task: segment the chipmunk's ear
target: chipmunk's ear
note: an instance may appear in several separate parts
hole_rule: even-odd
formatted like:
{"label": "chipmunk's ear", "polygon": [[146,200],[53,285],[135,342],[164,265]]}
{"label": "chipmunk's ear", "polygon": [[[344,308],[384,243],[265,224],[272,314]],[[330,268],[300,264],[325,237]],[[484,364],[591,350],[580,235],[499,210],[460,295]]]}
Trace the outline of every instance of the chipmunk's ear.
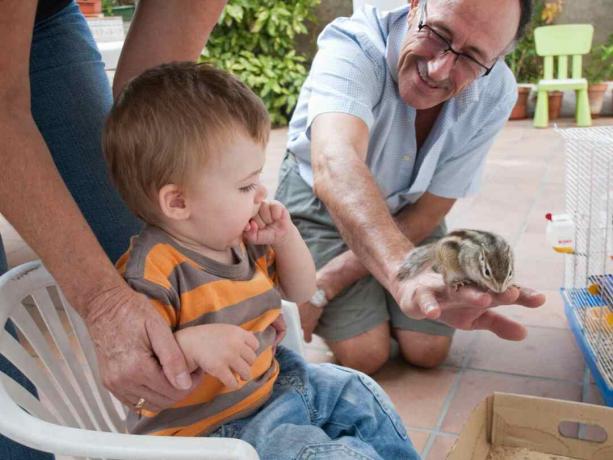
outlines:
{"label": "chipmunk's ear", "polygon": [[174,184],[168,184],[163,186],[158,193],[158,203],[163,214],[166,217],[173,220],[184,220],[188,218],[190,214],[190,212],[184,192],[181,187]]}

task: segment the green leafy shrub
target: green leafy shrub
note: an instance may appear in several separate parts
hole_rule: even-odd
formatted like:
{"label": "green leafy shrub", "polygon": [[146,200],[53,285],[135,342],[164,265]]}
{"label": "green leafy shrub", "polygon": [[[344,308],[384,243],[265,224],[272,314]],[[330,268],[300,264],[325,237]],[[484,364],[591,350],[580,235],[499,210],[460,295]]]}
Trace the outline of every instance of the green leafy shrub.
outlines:
{"label": "green leafy shrub", "polygon": [[542,76],[542,59],[536,54],[534,38],[534,29],[541,26],[551,24],[561,11],[562,3],[560,0],[537,0],[533,2],[533,12],[531,20],[527,26],[523,37],[516,45],[513,51],[505,57],[505,61],[508,65],[516,78],[517,82],[534,83],[538,81]]}
{"label": "green leafy shrub", "polygon": [[286,125],[295,106],[300,89],[307,75],[307,66],[306,59],[295,52],[295,41],[296,35],[307,33],[306,22],[314,20],[313,9],[321,0],[230,0],[208,42],[201,59],[234,74],[254,90],[263,100],[269,112],[274,125]]}
{"label": "green leafy shrub", "polygon": [[606,42],[598,46],[593,48],[590,57],[591,59],[589,64],[586,69],[586,77],[590,83],[599,83],[613,79],[613,34],[610,34]]}

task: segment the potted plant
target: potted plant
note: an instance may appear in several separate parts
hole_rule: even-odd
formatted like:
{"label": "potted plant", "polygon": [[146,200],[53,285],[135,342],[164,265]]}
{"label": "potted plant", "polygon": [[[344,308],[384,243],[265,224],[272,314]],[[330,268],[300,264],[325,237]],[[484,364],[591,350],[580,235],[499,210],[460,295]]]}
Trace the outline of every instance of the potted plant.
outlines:
{"label": "potted plant", "polygon": [[564,95],[563,91],[554,90],[548,92],[548,115],[550,120],[553,120],[559,118],[561,113],[563,97]]}
{"label": "potted plant", "polygon": [[[536,54],[534,38],[534,29],[543,25],[551,24],[559,14],[562,8],[562,0],[536,0],[534,4],[533,14],[522,38],[516,45],[511,53],[505,57],[505,61],[515,76],[518,86],[518,96],[516,104],[509,119],[516,119],[527,118],[528,114],[527,108],[531,89],[536,82],[543,76],[542,59]],[[554,94],[549,96],[549,105],[561,104],[561,95]]]}
{"label": "potted plant", "polygon": [[512,120],[524,119],[528,117],[528,104],[530,92],[531,92],[532,84],[518,84],[518,97],[514,107],[510,115],[509,119]]}
{"label": "potted plant", "polygon": [[77,3],[80,9],[84,16],[89,17],[96,17],[101,15],[102,11],[102,0],[77,0]]}
{"label": "potted plant", "polygon": [[102,8],[105,16],[121,16],[124,21],[131,21],[135,11],[135,0],[102,0]]}
{"label": "potted plant", "polygon": [[613,34],[610,34],[606,42],[594,48],[590,55],[590,60],[589,64],[586,68],[586,76],[589,82],[588,91],[588,95],[590,106],[592,116],[597,116],[601,113],[605,94],[608,86],[607,81],[613,78]]}

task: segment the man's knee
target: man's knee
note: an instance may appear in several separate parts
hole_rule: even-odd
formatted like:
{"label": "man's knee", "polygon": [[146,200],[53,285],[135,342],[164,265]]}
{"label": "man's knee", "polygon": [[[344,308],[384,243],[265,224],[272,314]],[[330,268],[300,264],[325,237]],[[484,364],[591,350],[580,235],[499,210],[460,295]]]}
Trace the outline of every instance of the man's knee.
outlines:
{"label": "man's knee", "polygon": [[444,362],[448,355],[451,345],[452,337],[430,335],[413,331],[397,330],[396,334],[399,344],[401,353],[404,359],[409,363],[416,366],[424,368],[435,368]]}
{"label": "man's knee", "polygon": [[388,323],[384,323],[371,330],[359,335],[346,340],[338,341],[328,341],[328,344],[333,352],[339,364],[368,374],[372,374],[382,367],[389,360],[390,352],[390,336]]}

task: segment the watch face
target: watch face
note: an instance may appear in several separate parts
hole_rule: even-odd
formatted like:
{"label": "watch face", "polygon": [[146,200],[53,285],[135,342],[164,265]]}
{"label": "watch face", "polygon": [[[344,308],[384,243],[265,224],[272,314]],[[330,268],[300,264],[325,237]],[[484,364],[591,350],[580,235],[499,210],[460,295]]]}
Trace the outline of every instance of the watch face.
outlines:
{"label": "watch face", "polygon": [[322,289],[317,289],[310,300],[310,303],[314,306],[319,308],[323,308],[328,302],[325,293]]}

